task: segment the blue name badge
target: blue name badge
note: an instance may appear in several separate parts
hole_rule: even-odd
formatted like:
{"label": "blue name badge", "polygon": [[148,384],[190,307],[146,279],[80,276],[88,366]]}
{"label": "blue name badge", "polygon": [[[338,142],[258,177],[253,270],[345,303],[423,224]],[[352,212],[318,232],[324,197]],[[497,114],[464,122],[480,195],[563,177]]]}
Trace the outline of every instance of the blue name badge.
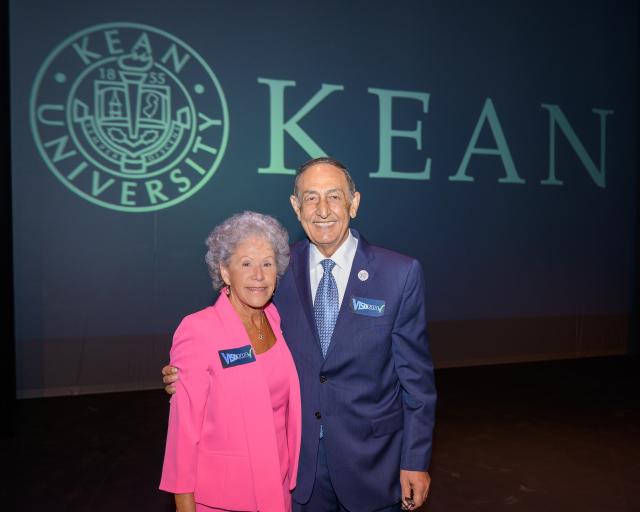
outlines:
{"label": "blue name badge", "polygon": [[376,299],[356,297],[351,297],[351,307],[354,313],[367,316],[376,317],[384,316],[385,305],[385,301]]}
{"label": "blue name badge", "polygon": [[246,345],[246,346],[230,349],[218,351],[223,368],[227,368],[249,363],[257,361],[253,349],[252,345]]}

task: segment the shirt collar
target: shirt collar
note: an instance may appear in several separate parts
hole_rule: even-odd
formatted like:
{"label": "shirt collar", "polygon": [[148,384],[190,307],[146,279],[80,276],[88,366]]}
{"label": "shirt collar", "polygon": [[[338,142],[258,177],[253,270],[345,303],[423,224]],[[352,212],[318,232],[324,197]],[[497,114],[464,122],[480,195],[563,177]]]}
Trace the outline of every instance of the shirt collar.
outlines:
{"label": "shirt collar", "polygon": [[[344,270],[350,269],[352,263],[357,249],[358,241],[349,230],[347,238],[330,258],[335,262],[337,266]],[[318,249],[315,245],[311,243],[309,253],[309,264],[311,269],[320,264],[320,262],[327,258]]]}

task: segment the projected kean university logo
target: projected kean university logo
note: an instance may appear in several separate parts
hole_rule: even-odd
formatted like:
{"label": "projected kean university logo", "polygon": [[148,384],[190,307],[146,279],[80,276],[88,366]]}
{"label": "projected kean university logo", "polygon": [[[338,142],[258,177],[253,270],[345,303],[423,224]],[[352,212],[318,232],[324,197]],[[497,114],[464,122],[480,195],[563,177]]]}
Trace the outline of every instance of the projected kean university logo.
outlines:
{"label": "projected kean university logo", "polygon": [[134,212],[152,211],[172,206],[192,196],[209,180],[219,166],[227,143],[229,122],[225,97],[216,76],[200,56],[186,44],[168,33],[148,26],[130,23],[115,23],[92,27],[71,36],[52,51],[38,72],[30,99],[31,126],[38,150],[49,168],[66,187],[92,203],[115,210]]}

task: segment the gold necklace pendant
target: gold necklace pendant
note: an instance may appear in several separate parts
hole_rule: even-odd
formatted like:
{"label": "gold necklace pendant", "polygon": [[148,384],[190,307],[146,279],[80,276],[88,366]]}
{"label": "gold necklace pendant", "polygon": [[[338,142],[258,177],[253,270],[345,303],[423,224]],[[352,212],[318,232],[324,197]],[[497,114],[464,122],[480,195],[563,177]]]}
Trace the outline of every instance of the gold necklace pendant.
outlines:
{"label": "gold necklace pendant", "polygon": [[257,335],[258,341],[263,341],[265,340],[265,336],[263,332],[262,333],[262,329],[264,325],[264,313],[262,313],[261,320],[261,324],[259,328],[258,329],[258,337]]}

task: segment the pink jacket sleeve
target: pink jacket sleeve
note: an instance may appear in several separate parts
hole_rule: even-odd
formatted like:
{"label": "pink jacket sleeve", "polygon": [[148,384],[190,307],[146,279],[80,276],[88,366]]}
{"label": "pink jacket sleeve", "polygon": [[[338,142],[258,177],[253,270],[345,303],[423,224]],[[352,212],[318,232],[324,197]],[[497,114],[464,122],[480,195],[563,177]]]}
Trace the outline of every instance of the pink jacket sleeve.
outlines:
{"label": "pink jacket sleeve", "polygon": [[180,377],[176,385],[176,392],[170,400],[170,411],[164,461],[160,489],[176,494],[194,492],[198,458],[198,448],[209,388],[209,365],[210,357],[206,352],[206,343],[198,328],[198,321],[191,316],[183,320],[174,335],[170,356],[171,364],[179,369]]}

